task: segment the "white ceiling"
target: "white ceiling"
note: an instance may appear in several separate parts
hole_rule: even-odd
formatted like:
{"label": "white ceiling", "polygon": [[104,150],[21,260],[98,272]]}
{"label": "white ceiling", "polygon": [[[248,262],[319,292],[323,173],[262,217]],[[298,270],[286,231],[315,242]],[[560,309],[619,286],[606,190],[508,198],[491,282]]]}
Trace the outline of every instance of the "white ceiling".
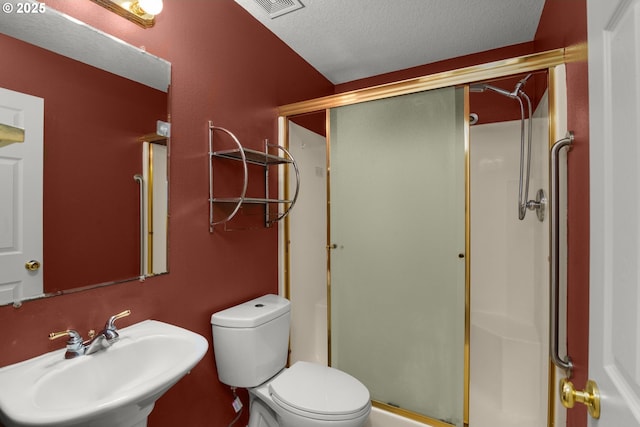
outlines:
{"label": "white ceiling", "polygon": [[[239,4],[333,83],[337,84],[411,67],[533,40],[543,8],[545,0],[301,0],[305,7],[272,19],[258,0],[234,0]],[[291,3],[291,0],[260,0],[264,3],[282,4]]]}

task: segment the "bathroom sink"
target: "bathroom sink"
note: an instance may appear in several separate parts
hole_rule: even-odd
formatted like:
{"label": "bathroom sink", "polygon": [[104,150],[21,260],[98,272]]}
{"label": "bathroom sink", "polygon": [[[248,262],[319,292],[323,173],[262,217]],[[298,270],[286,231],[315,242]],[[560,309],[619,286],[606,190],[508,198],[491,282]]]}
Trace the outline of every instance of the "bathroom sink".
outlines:
{"label": "bathroom sink", "polygon": [[72,359],[64,359],[65,349],[55,351],[0,369],[0,420],[6,427],[21,426],[64,426],[123,427],[146,426],[146,419],[153,408],[155,401],[195,366],[202,359],[208,348],[207,340],[200,335],[179,327],[153,320],[147,320],[118,330],[121,339],[105,350]]}

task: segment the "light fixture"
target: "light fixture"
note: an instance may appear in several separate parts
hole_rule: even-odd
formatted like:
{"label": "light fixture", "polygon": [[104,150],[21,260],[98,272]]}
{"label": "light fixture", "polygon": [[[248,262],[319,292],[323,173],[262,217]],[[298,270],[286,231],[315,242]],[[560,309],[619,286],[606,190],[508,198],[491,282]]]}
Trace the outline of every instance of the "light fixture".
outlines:
{"label": "light fixture", "polygon": [[149,28],[154,26],[155,22],[155,15],[159,14],[163,8],[163,0],[90,0],[144,28]]}
{"label": "light fixture", "polygon": [[163,0],[140,0],[137,2],[140,9],[145,12],[154,16],[159,14],[163,9]]}

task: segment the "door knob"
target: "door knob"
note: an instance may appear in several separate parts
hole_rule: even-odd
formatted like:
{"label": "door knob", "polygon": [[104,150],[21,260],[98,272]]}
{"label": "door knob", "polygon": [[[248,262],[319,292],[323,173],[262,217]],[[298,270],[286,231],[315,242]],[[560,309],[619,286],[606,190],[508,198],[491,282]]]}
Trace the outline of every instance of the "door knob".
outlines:
{"label": "door knob", "polygon": [[574,407],[575,402],[583,403],[588,407],[588,411],[591,417],[598,420],[600,416],[600,394],[596,383],[591,380],[587,380],[585,391],[579,391],[575,390],[573,383],[566,378],[563,378],[560,383],[560,399],[564,407],[569,409]]}
{"label": "door knob", "polygon": [[39,261],[35,260],[32,260],[25,263],[25,269],[26,269],[30,271],[37,271],[40,267],[41,265]]}

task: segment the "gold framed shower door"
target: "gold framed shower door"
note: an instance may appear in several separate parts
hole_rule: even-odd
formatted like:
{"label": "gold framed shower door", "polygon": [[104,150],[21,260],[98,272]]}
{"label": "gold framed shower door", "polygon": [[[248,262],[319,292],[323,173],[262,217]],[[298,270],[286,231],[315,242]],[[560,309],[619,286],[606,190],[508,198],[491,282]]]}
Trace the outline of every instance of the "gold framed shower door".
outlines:
{"label": "gold framed shower door", "polygon": [[[587,49],[586,44],[572,46],[433,74],[352,91],[284,105],[278,108],[281,143],[288,150],[289,130],[289,117],[317,112],[325,111],[327,135],[330,121],[328,109],[450,86],[465,86],[465,193],[465,331],[464,354],[464,426],[468,427],[469,423],[470,308],[470,201],[469,152],[469,92],[468,85],[477,82],[506,77],[511,75],[543,70],[548,70],[550,95],[554,92],[553,76],[555,67],[566,63],[586,61]],[[289,218],[285,218],[283,229],[283,250],[284,254],[283,267],[283,284],[285,297],[290,298],[290,241]],[[450,424],[380,402],[373,401],[373,405],[382,409],[417,421],[429,423],[435,427],[449,427]],[[329,357],[331,353],[331,297],[330,224],[329,206],[327,206],[327,282]],[[548,427],[553,427],[555,414],[555,371],[550,363],[549,374]],[[550,121],[549,126],[550,144],[553,142],[556,128],[553,115],[557,108],[554,101],[554,96],[549,96]],[[330,187],[329,166],[327,163],[327,200],[330,200]],[[284,192],[287,199],[288,185],[288,173],[285,172]],[[329,162],[329,142],[327,137],[327,162]]]}

